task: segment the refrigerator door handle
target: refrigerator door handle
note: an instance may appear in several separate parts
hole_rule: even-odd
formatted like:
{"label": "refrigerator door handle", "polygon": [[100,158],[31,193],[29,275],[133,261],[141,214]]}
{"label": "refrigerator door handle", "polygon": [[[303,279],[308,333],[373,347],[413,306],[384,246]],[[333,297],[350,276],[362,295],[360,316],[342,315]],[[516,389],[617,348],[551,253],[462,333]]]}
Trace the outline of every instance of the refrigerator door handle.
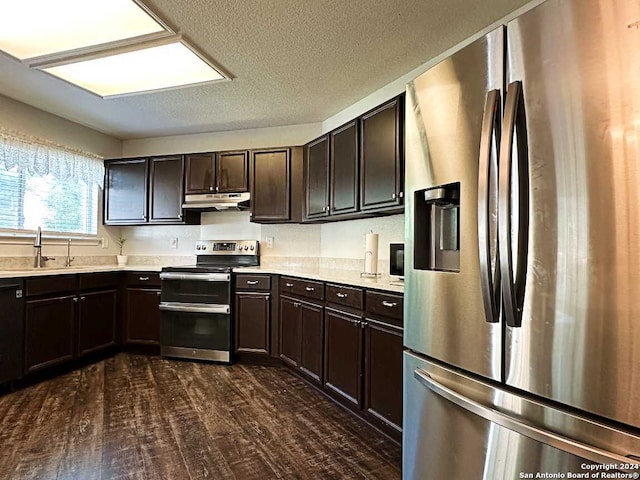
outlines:
{"label": "refrigerator door handle", "polygon": [[[516,81],[508,86],[504,119],[504,127],[500,148],[498,215],[498,225],[501,278],[506,324],[511,327],[521,327],[522,313],[526,283],[526,275],[528,250],[529,206],[528,149],[522,82]],[[517,200],[517,249],[515,253],[517,263],[514,270],[513,260],[512,227],[513,214],[512,200]],[[512,178],[515,166],[518,190],[517,198],[512,198]],[[517,163],[513,159],[514,134],[517,142],[516,149]]]}
{"label": "refrigerator door handle", "polygon": [[460,407],[489,421],[539,442],[546,444],[582,458],[601,464],[614,464],[619,466],[618,470],[630,473],[635,473],[639,471],[632,466],[640,464],[637,460],[601,449],[525,423],[513,417],[468,398],[436,381],[424,370],[417,367],[414,371],[414,377],[427,388],[436,394]]}
{"label": "refrigerator door handle", "polygon": [[[492,189],[492,175],[497,177],[498,169],[497,158],[499,154],[499,144],[501,135],[500,118],[500,91],[496,89],[488,92],[486,97],[481,132],[478,183],[478,225],[479,253],[481,284],[485,314],[485,320],[490,323],[495,323],[499,322],[500,304],[500,271],[498,263],[498,241],[497,234],[492,234],[491,227],[491,201]],[[495,145],[496,155],[492,155]],[[492,256],[492,247],[496,248]]]}

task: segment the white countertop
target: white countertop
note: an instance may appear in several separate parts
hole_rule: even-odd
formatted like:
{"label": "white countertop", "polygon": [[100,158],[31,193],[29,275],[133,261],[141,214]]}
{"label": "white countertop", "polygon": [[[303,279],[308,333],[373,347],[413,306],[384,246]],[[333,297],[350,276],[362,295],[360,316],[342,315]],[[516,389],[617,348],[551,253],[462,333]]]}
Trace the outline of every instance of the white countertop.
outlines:
{"label": "white countertop", "polygon": [[314,269],[299,268],[282,266],[266,267],[262,266],[260,267],[249,267],[235,268],[233,272],[240,273],[252,273],[275,274],[310,279],[333,283],[356,286],[371,289],[382,290],[392,292],[403,293],[404,289],[404,283],[398,280],[393,277],[385,276],[377,278],[362,278],[359,273],[349,270],[343,270],[322,268]]}
{"label": "white countertop", "polygon": [[[350,270],[326,269],[328,268],[307,269],[283,266],[275,266],[271,267],[247,267],[235,268],[233,272],[242,273],[255,273],[283,275],[367,288],[400,293],[404,291],[403,283],[391,277],[369,278],[363,278],[357,273]],[[33,268],[29,269],[0,270],[0,278],[23,278],[43,276],[73,274],[108,272],[135,271],[144,272],[160,272],[163,267],[158,265],[129,265],[122,267],[115,265],[97,265],[95,266],[48,267],[37,269]]]}
{"label": "white countertop", "polygon": [[143,265],[134,265],[121,267],[116,265],[96,265],[94,266],[51,267],[25,269],[5,270],[0,270],[0,278],[22,278],[42,276],[87,273],[110,272],[130,271],[151,272],[160,272],[163,266]]}

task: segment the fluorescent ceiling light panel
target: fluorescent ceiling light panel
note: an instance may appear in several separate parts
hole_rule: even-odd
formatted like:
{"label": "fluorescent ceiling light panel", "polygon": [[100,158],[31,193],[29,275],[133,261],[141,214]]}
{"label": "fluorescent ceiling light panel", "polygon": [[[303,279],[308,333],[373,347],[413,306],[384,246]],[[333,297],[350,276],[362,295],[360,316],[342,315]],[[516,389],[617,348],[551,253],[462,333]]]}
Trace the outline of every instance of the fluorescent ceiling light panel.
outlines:
{"label": "fluorescent ceiling light panel", "polygon": [[190,49],[181,42],[162,45],[99,58],[62,65],[42,68],[47,72],[104,97],[153,90],[163,89],[192,84],[220,80],[224,77]]}
{"label": "fluorescent ceiling light panel", "polygon": [[0,48],[20,60],[102,44],[167,30],[133,0],[14,0],[2,2],[0,13],[1,24],[0,31]]}

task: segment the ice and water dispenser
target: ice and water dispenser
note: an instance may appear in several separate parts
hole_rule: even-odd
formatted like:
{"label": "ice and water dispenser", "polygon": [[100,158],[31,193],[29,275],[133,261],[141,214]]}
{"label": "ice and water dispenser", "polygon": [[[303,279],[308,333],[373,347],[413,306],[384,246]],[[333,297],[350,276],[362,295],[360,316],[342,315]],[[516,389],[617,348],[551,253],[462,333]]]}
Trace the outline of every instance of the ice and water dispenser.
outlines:
{"label": "ice and water dispenser", "polygon": [[460,272],[460,182],[439,186],[414,192],[414,268],[420,270],[429,270],[453,272]]}

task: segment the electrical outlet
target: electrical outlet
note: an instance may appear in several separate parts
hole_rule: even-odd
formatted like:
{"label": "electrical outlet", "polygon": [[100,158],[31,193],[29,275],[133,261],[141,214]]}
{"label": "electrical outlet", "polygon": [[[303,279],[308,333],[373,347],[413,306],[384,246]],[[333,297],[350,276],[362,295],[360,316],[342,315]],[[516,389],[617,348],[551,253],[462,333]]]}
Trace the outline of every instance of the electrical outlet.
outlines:
{"label": "electrical outlet", "polygon": [[102,237],[101,240],[101,248],[103,249],[107,249],[109,246],[109,241],[108,237]]}
{"label": "electrical outlet", "polygon": [[178,247],[178,238],[171,238],[170,241],[170,248],[173,249],[177,249]]}
{"label": "electrical outlet", "polygon": [[274,244],[274,237],[266,237],[266,247],[269,248],[273,248]]}

